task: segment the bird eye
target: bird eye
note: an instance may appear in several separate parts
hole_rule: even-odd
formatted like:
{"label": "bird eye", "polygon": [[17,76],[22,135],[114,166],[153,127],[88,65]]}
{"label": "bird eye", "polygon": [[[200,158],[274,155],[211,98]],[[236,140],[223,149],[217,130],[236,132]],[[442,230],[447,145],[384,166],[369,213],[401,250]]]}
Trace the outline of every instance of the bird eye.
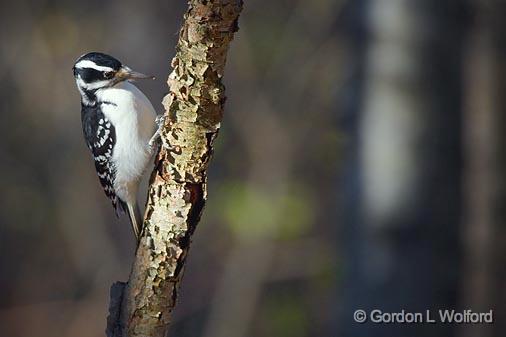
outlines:
{"label": "bird eye", "polygon": [[115,72],[109,71],[104,73],[104,77],[107,79],[111,79],[113,77],[114,73]]}

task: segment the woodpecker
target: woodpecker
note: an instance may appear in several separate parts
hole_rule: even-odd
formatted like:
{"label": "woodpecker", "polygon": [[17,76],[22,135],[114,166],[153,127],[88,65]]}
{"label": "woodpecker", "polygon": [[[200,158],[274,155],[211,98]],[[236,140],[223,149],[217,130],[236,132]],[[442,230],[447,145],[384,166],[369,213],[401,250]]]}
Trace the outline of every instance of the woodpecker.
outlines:
{"label": "woodpecker", "polygon": [[156,129],[156,112],[147,97],[135,86],[130,82],[137,79],[154,79],[154,77],[145,75],[132,70],[113,57],[99,52],[90,52],[78,58],[73,67],[73,72],[76,83],[81,96],[81,115],[82,127],[86,144],[92,153],[99,180],[107,196],[111,201],[118,217],[121,210],[128,214],[135,235],[138,240],[142,227],[142,221],[136,199],[140,180],[154,152],[152,144]]}

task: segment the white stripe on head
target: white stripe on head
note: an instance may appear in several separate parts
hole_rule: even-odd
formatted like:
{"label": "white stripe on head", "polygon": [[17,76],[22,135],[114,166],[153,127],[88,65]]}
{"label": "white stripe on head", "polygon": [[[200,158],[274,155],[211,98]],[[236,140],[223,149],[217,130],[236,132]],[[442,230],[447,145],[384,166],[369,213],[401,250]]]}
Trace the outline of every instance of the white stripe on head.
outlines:
{"label": "white stripe on head", "polygon": [[78,87],[80,87],[87,90],[94,90],[107,85],[111,82],[108,80],[97,81],[89,83],[84,82],[79,75],[76,79],[76,80]]}
{"label": "white stripe on head", "polygon": [[92,105],[92,103],[88,98],[88,97],[84,91],[84,90],[78,83],[77,87],[81,95],[83,103],[87,105]]}
{"label": "white stripe on head", "polygon": [[79,69],[86,68],[91,68],[100,71],[106,71],[104,72],[110,71],[114,71],[114,69],[110,67],[102,66],[97,65],[95,62],[88,60],[82,60],[75,64],[75,67]]}

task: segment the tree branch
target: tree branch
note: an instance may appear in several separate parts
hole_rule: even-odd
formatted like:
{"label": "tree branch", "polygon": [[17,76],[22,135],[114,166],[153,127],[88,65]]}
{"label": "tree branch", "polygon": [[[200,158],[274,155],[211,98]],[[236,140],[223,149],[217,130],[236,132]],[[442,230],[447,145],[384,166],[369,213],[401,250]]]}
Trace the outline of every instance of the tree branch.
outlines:
{"label": "tree branch", "polygon": [[185,15],[178,42],[176,55],[172,61],[173,70],[168,79],[170,92],[164,99],[166,120],[161,135],[162,145],[155,162],[155,168],[151,177],[144,222],[144,228],[128,283],[115,283],[111,289],[111,300],[107,331],[109,337],[132,337],[137,336],[164,337],[177,298],[177,290],[182,274],[192,235],[199,220],[206,198],[206,172],[212,152],[213,141],[219,130],[225,100],[224,87],[221,81],[230,42],[238,28],[237,24],[242,5],[241,0],[189,0],[189,8]]}

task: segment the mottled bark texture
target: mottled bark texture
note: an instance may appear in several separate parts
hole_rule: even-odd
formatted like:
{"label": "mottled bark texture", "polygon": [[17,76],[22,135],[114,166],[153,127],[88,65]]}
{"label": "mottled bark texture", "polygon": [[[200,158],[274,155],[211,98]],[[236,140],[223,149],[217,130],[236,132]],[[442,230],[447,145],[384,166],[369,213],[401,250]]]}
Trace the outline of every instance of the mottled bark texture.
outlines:
{"label": "mottled bark texture", "polygon": [[206,198],[206,172],[211,155],[213,142],[219,129],[225,100],[224,87],[221,81],[230,42],[238,28],[237,23],[242,6],[242,0],[190,0],[179,37],[176,55],[172,61],[173,70],[168,79],[170,92],[164,99],[166,119],[161,135],[162,145],[155,162],[155,168],[151,178],[143,230],[128,284],[116,283],[111,290],[111,303],[107,331],[107,336],[138,337],[160,337],[165,336],[177,295],[177,290],[182,274],[192,235],[199,220]]}

